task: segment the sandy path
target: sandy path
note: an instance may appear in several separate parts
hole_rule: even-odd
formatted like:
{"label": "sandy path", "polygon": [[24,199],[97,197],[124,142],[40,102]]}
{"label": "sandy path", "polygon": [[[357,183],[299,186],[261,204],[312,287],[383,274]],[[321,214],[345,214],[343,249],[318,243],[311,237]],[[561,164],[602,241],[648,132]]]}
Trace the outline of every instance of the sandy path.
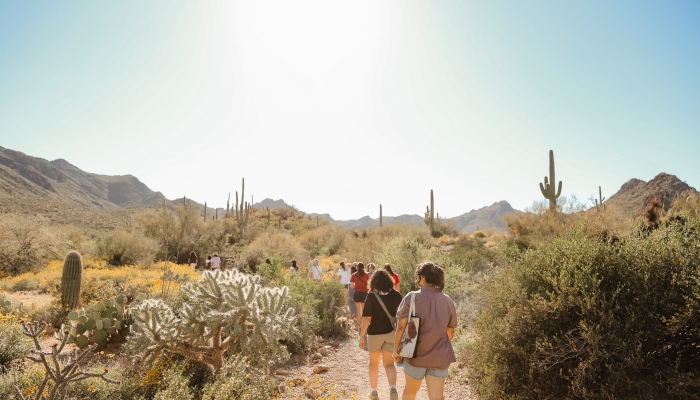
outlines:
{"label": "sandy path", "polygon": [[[318,399],[367,399],[369,392],[369,379],[367,370],[369,363],[369,357],[368,353],[359,349],[356,344],[358,340],[356,332],[353,338],[340,342],[338,347],[333,349],[329,355],[323,358],[320,363],[330,368],[326,373],[312,375],[314,364],[308,363],[288,366],[282,369],[290,375],[277,377],[285,380],[285,390],[283,398],[288,399],[303,399],[310,398],[304,392],[310,392],[312,396],[319,395]],[[448,378],[445,384],[444,399],[476,400],[469,386],[464,383],[464,379],[458,378],[462,375],[457,371],[452,378]],[[389,387],[384,370],[380,366],[379,379],[379,398],[383,400],[389,398]],[[405,383],[405,377],[402,369],[397,367],[397,386],[400,397]],[[428,399],[424,382],[416,399]]]}

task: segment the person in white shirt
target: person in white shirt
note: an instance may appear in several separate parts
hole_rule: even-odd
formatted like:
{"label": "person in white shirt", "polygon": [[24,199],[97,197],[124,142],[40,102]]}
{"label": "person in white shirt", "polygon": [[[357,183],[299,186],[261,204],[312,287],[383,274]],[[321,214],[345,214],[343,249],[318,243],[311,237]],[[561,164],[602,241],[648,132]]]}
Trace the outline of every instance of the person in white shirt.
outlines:
{"label": "person in white shirt", "polygon": [[315,281],[321,281],[322,275],[322,271],[323,273],[322,267],[320,267],[317,259],[314,259],[313,262],[310,272],[311,272],[312,278]]}
{"label": "person in white shirt", "polygon": [[349,268],[346,268],[345,263],[341,261],[340,265],[341,267],[338,271],[338,281],[347,288],[350,283],[351,272]]}
{"label": "person in white shirt", "polygon": [[212,270],[219,270],[221,266],[221,260],[218,255],[218,253],[215,253],[211,260],[211,266]]}

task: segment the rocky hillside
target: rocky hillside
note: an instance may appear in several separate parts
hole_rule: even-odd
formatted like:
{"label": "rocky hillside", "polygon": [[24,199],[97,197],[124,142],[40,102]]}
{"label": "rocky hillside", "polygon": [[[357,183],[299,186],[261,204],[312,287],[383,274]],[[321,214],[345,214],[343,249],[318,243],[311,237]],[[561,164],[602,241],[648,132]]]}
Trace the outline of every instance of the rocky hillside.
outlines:
{"label": "rocky hillside", "polygon": [[460,216],[449,219],[453,226],[463,232],[473,232],[479,229],[497,228],[497,230],[505,232],[507,228],[501,219],[505,215],[515,211],[507,201],[500,201],[489,206],[481,208],[477,210],[472,210]]}
{"label": "rocky hillside", "polygon": [[635,217],[641,214],[649,205],[654,199],[658,199],[664,206],[664,210],[668,210],[676,196],[682,195],[685,193],[695,192],[695,189],[679,179],[674,175],[661,173],[648,182],[637,179],[632,179],[622,185],[620,189],[604,203],[618,208],[624,213],[630,216]]}

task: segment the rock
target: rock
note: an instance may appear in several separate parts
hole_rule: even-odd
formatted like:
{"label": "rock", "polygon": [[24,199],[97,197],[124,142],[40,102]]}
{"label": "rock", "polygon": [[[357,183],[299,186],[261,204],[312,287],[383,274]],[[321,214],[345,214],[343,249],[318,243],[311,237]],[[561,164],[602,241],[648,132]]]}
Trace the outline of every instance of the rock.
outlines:
{"label": "rock", "polygon": [[324,357],[319,353],[315,353],[311,358],[312,361],[316,360],[320,360]]}
{"label": "rock", "polygon": [[277,387],[279,393],[283,394],[286,390],[286,386],[284,382],[281,382]]}
{"label": "rock", "polygon": [[290,372],[285,370],[278,370],[273,373],[276,375],[286,376],[290,375]]}
{"label": "rock", "polygon": [[329,369],[329,367],[325,365],[321,364],[318,364],[320,365],[316,365],[313,369],[313,373],[311,374],[319,374],[327,372]]}
{"label": "rock", "polygon": [[331,347],[336,348],[336,349],[340,347],[340,342],[336,342],[334,341],[329,343]]}
{"label": "rock", "polygon": [[327,355],[331,354],[331,348],[330,346],[326,346],[324,347],[319,349],[319,353],[324,356],[329,356]]}
{"label": "rock", "polygon": [[317,399],[319,396],[320,398],[320,392],[317,388],[313,388],[309,387],[310,388],[306,388],[304,392],[307,397],[311,399]]}
{"label": "rock", "polygon": [[318,359],[316,359],[312,361],[314,364],[317,364],[322,361]]}

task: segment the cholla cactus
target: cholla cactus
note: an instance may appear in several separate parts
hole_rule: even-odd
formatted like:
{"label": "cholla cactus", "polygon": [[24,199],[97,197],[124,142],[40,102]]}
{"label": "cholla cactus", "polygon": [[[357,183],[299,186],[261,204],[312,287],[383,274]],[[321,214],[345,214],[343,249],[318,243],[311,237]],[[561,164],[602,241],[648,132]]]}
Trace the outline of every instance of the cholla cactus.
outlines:
{"label": "cholla cactus", "polygon": [[2,297],[0,297],[0,311],[1,311],[6,314],[11,312],[12,306],[11,302],[7,299],[6,294],[7,293],[3,293]]}
{"label": "cholla cactus", "polygon": [[225,352],[233,346],[263,352],[279,346],[278,341],[291,333],[295,316],[292,309],[284,306],[289,297],[287,288],[269,288],[261,285],[259,276],[243,274],[235,270],[222,271],[206,271],[201,281],[182,286],[181,292],[186,300],[177,314],[161,299],[146,300],[131,310],[135,322],[131,327],[131,332],[126,345],[126,350],[146,363],[150,363],[164,351],[180,354],[187,358],[205,363],[215,372],[223,366]]}
{"label": "cholla cactus", "polygon": [[[18,398],[24,400],[38,400],[43,398],[47,400],[64,399],[66,395],[67,387],[69,383],[91,378],[98,378],[110,383],[118,384],[121,382],[106,377],[107,369],[100,373],[83,371],[81,367],[86,363],[93,347],[89,347],[80,351],[76,350],[62,362],[63,356],[59,357],[70,336],[61,333],[61,345],[53,345],[50,351],[43,351],[39,338],[47,325],[36,322],[28,324],[23,321],[21,323],[24,329],[24,334],[33,340],[35,347],[33,354],[27,357],[32,361],[43,365],[45,372],[44,378],[33,397],[27,396],[15,385],[15,391]],[[53,382],[46,397],[42,397],[50,381]]]}

